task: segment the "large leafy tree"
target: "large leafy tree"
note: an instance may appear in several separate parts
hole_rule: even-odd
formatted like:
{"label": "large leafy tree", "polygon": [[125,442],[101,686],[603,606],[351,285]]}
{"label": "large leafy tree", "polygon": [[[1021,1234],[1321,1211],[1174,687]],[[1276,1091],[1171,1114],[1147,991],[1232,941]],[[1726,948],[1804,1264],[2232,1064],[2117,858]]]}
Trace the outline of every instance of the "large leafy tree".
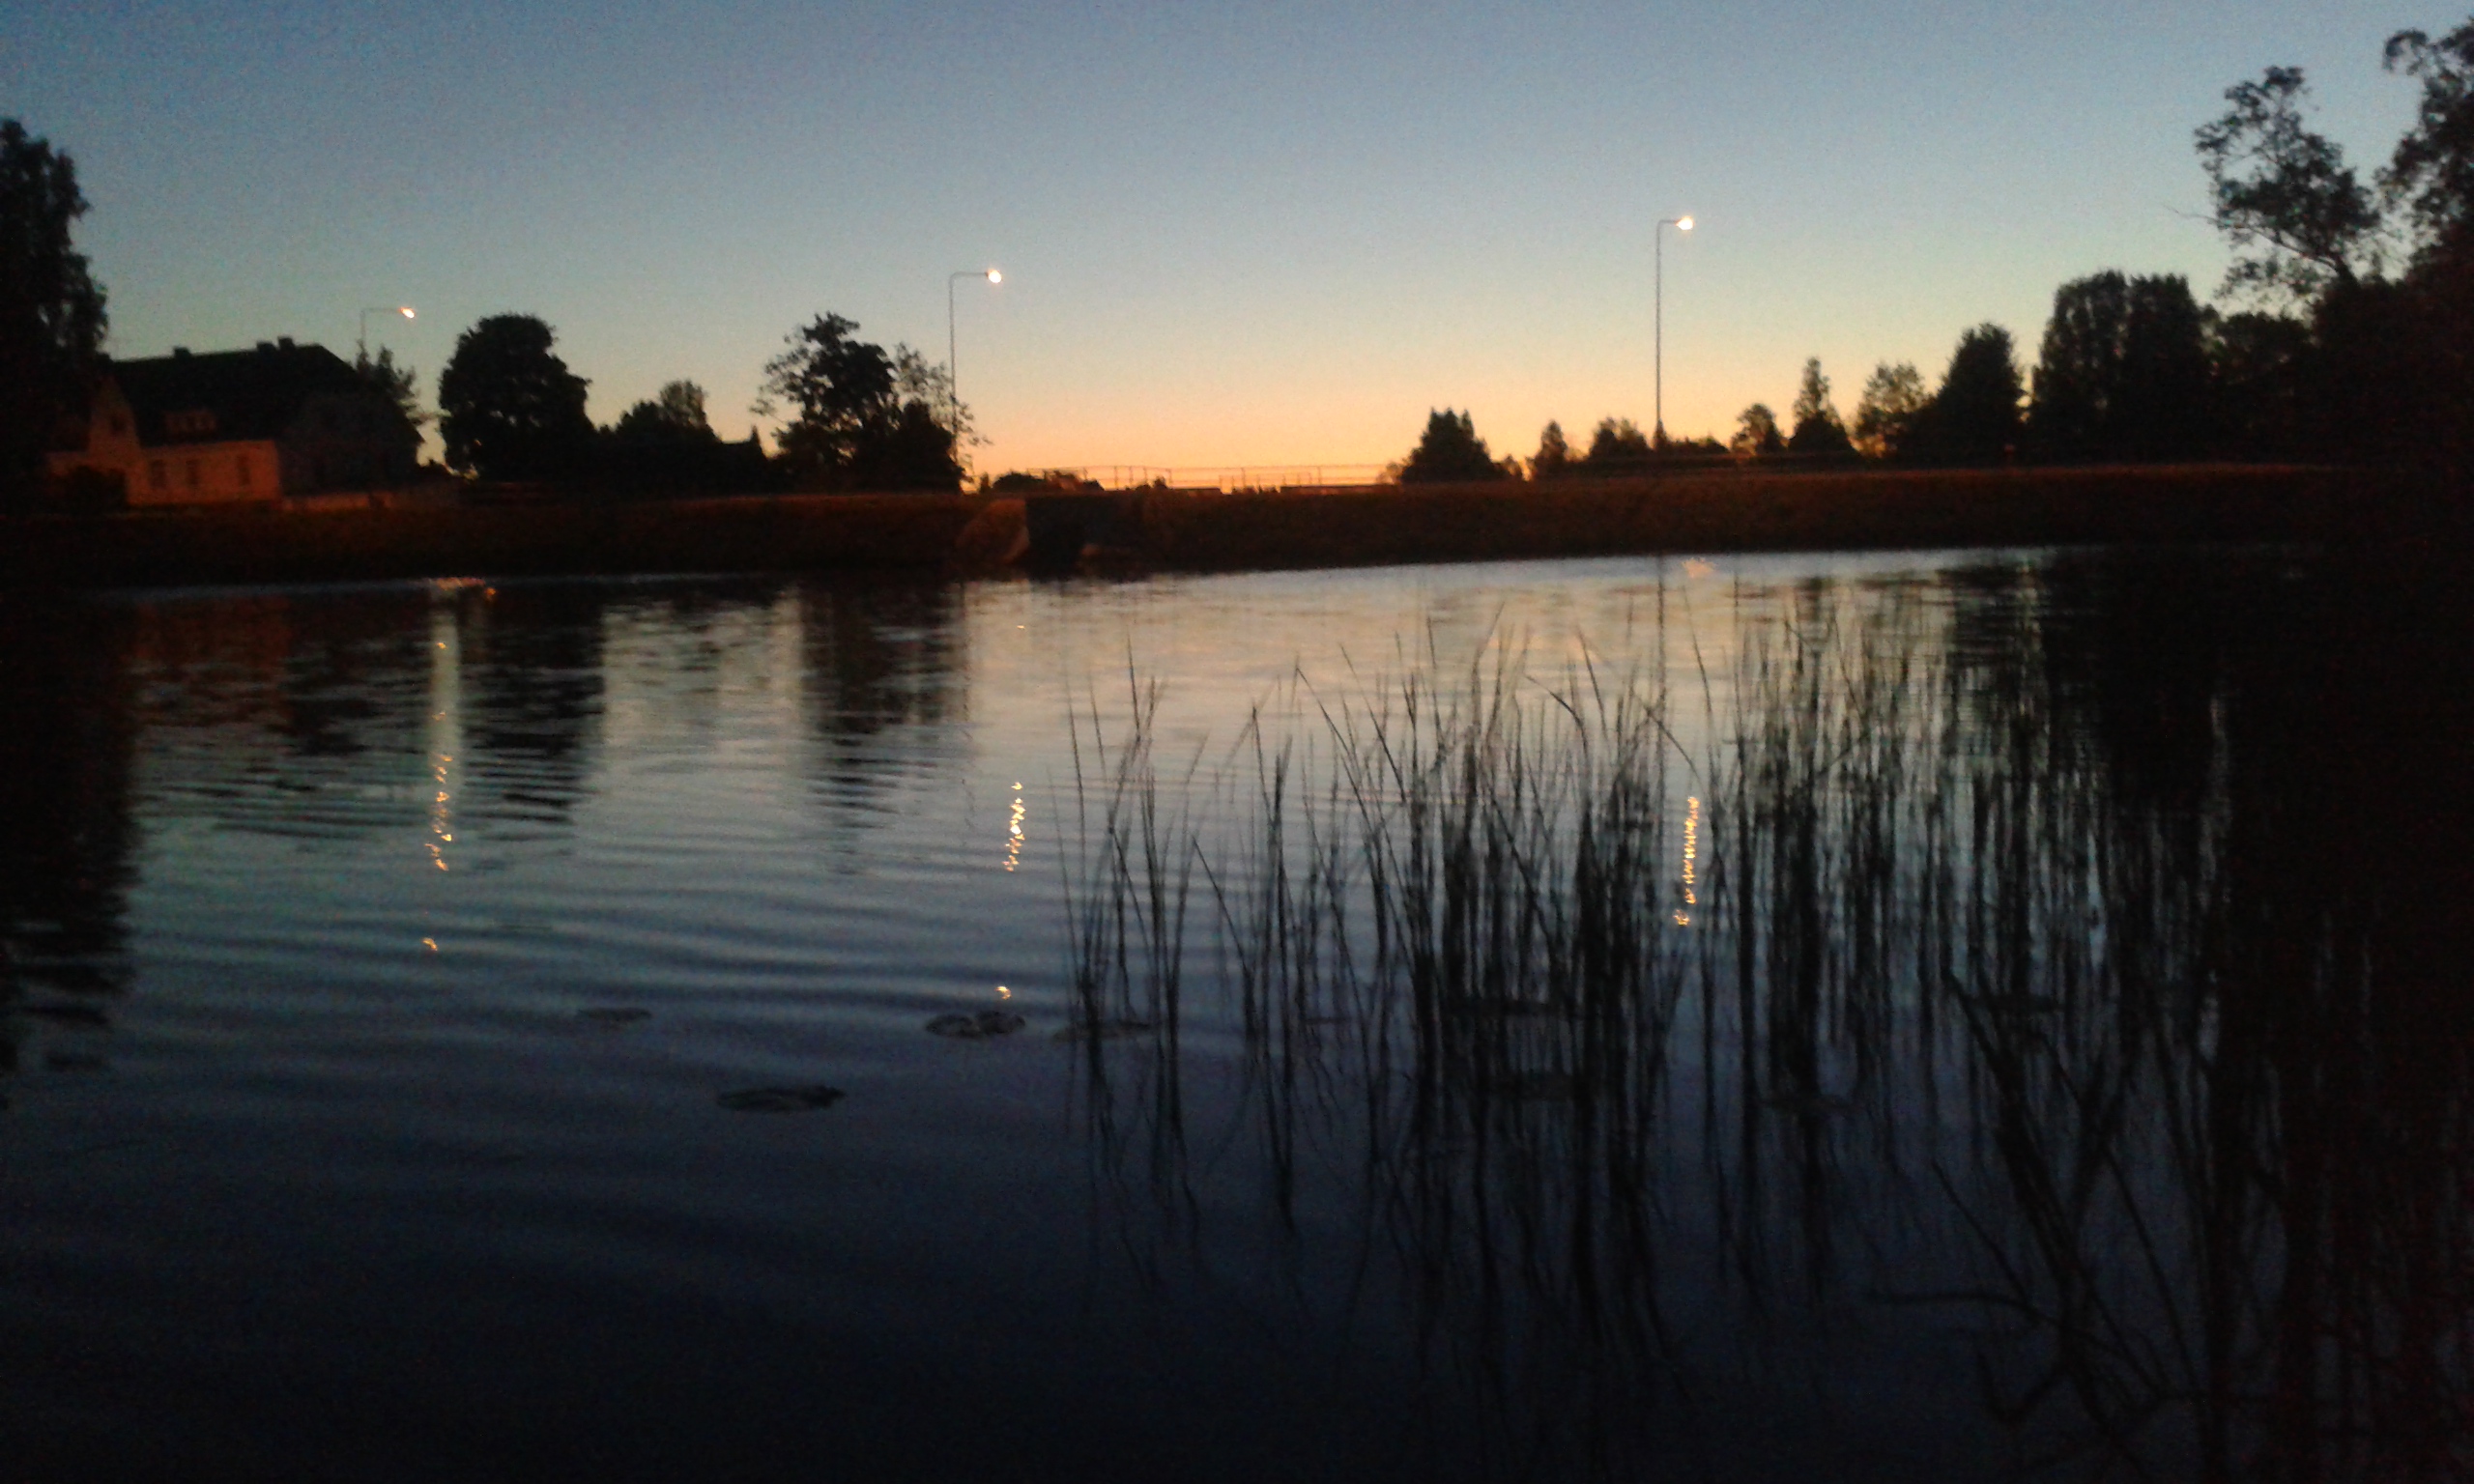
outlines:
{"label": "large leafy tree", "polygon": [[1402,483],[1491,481],[1505,477],[1505,471],[1493,459],[1484,441],[1476,434],[1470,414],[1447,409],[1431,412],[1421,441],[1402,465],[1399,477]]}
{"label": "large leafy tree", "polygon": [[778,440],[778,452],[803,486],[820,489],[847,488],[858,446],[872,425],[889,418],[895,407],[894,366],[880,346],[856,339],[857,323],[828,312],[788,335],[785,351],[766,363],[756,411],[762,415],[786,415],[789,419]]}
{"label": "large leafy tree", "polygon": [[2301,69],[2271,67],[2259,79],[2227,89],[2228,112],[2197,130],[2194,141],[2210,185],[2213,222],[2242,255],[2229,268],[2224,289],[2272,300],[2308,300],[2329,286],[2349,287],[2373,265],[2380,217],[2373,200],[2334,143],[2305,126],[2303,109],[2309,92]]}
{"label": "large leafy tree", "polygon": [[441,430],[449,466],[494,480],[557,480],[577,476],[590,455],[592,428],[586,413],[587,380],[573,374],[554,351],[555,333],[545,322],[530,315],[504,314],[484,318],[463,332],[439,381]]}
{"label": "large leafy tree", "polygon": [[11,120],[0,120],[0,511],[23,510],[33,503],[42,485],[44,453],[62,421],[81,412],[101,365],[101,348],[106,325],[103,293],[89,274],[87,260],[72,248],[72,224],[87,211],[71,159]]}
{"label": "large leafy tree", "polygon": [[778,452],[800,487],[817,490],[955,490],[962,478],[957,429],[967,428],[967,412],[952,399],[950,380],[906,345],[891,353],[856,337],[857,323],[828,312],[790,333],[784,352],[767,362],[756,411],[762,415],[788,414]]}

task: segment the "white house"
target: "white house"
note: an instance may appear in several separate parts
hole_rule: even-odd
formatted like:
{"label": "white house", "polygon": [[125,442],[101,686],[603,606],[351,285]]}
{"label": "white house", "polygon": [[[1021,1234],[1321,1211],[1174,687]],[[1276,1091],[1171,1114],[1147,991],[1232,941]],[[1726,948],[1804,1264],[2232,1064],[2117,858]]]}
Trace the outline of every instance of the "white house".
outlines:
{"label": "white house", "polygon": [[248,350],[113,361],[94,399],[79,446],[57,449],[49,458],[56,478],[84,468],[122,479],[129,507],[267,501],[334,491],[372,490],[403,486],[417,475],[418,434],[390,398],[332,353],[286,338]]}

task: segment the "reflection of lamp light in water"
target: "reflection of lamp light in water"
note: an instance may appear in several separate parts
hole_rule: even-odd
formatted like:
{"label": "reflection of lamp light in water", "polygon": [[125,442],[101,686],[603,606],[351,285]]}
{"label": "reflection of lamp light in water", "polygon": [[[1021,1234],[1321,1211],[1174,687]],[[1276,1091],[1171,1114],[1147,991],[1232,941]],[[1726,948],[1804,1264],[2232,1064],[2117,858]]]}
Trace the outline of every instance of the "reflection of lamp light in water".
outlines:
{"label": "reflection of lamp light in water", "polygon": [[1021,794],[1021,785],[1018,783],[1014,786],[1016,797],[1012,800],[1007,838],[1004,869],[1010,872],[1017,870],[1024,839],[1023,823],[1026,816],[1026,805]]}
{"label": "reflection of lamp light in water", "polygon": [[446,872],[451,868],[446,847],[455,842],[453,812],[456,756],[460,751],[460,714],[457,691],[460,680],[460,642],[450,597],[434,598],[430,623],[435,644],[431,653],[429,737],[431,798],[424,847],[437,871]]}
{"label": "reflection of lamp light in water", "polygon": [[[1683,901],[1686,907],[1697,905],[1697,846],[1701,809],[1697,797],[1687,798],[1687,816],[1685,821],[1681,884]],[[1679,926],[1689,926],[1691,919],[1687,911],[1677,911],[1673,921]]]}

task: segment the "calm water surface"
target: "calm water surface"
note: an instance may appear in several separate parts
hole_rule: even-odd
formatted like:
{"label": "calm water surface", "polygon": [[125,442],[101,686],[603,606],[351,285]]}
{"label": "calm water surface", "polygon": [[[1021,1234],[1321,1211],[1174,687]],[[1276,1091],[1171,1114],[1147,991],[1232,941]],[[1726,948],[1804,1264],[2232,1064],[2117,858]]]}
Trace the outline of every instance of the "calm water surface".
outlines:
{"label": "calm water surface", "polygon": [[[147,594],[0,605],[0,1471],[40,1477],[632,1478],[2433,1478],[2474,1471],[2474,942],[2467,612],[2452,574],[2421,560],[2213,552],[1591,561],[1060,585],[681,580]],[[830,1087],[829,1106],[746,1112],[728,1094]],[[1024,1024],[980,1040],[929,1034],[933,1017],[992,1012]]]}

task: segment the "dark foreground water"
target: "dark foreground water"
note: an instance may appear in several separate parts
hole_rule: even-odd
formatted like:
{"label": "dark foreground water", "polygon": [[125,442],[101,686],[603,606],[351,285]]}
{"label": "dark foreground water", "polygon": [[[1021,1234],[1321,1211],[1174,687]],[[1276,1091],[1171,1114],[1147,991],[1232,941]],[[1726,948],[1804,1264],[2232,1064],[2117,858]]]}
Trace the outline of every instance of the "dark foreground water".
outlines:
{"label": "dark foreground water", "polygon": [[[2434,1479],[2474,1471],[2474,631],[2457,570],[2425,557],[2224,552],[1575,562],[1056,585],[648,580],[0,601],[0,1476],[43,1478]],[[936,1016],[983,1016],[995,1036],[931,1035]]]}

